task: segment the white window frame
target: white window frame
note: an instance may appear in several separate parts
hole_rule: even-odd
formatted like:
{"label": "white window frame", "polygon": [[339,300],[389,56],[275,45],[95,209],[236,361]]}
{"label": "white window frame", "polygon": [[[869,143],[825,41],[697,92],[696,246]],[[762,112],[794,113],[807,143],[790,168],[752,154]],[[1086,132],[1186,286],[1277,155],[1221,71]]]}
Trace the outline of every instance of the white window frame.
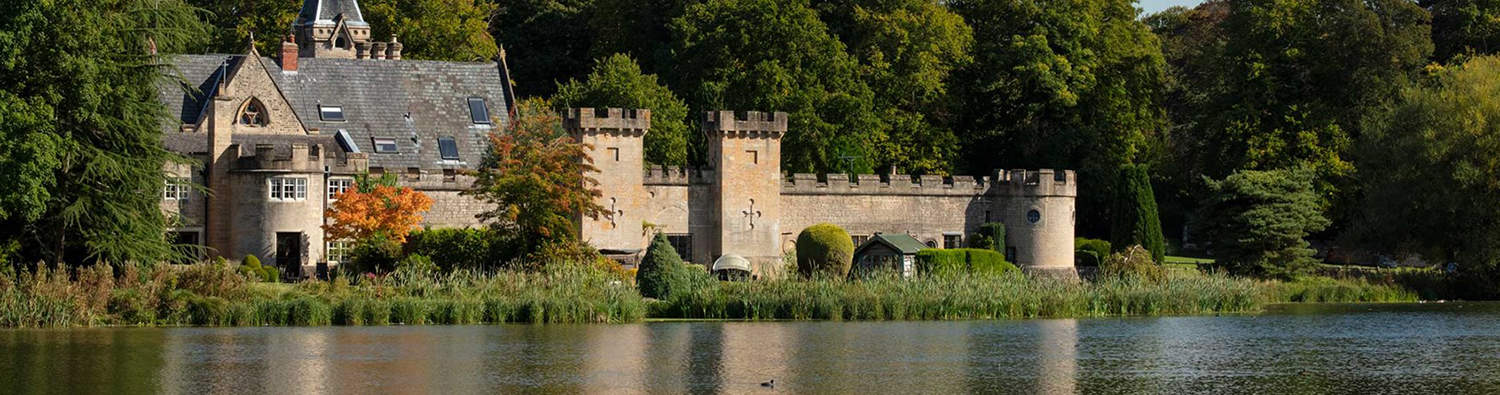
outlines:
{"label": "white window frame", "polygon": [[271,177],[267,180],[268,190],[268,199],[272,201],[288,202],[293,201],[306,201],[308,177],[279,176]]}
{"label": "white window frame", "polygon": [[[372,138],[373,150],[377,153],[395,153],[399,152],[399,146],[394,138],[374,137],[376,138]],[[382,145],[387,145],[391,147],[391,149],[382,149]],[[381,144],[382,142],[388,142],[388,144]]]}
{"label": "white window frame", "polygon": [[190,190],[184,181],[170,179],[165,181],[163,196],[163,200],[174,201],[185,201],[189,200]]}
{"label": "white window frame", "polygon": [[353,242],[348,240],[332,240],[325,243],[326,252],[325,261],[332,265],[336,265],[348,259],[348,254],[353,250]]}
{"label": "white window frame", "polygon": [[354,188],[354,179],[349,177],[330,177],[327,181],[327,187],[326,189],[328,202],[337,201],[336,195],[338,194]]}

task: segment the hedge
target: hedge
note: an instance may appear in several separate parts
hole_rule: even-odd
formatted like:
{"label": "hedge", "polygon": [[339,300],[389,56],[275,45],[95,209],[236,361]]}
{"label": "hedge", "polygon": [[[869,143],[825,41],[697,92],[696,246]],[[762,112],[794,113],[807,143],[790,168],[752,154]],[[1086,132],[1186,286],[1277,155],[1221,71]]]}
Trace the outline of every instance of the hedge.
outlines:
{"label": "hedge", "polygon": [[1005,261],[1004,255],[996,251],[987,249],[925,249],[917,252],[918,272],[925,275],[944,275],[967,274],[997,275],[1020,270],[1012,264]]}

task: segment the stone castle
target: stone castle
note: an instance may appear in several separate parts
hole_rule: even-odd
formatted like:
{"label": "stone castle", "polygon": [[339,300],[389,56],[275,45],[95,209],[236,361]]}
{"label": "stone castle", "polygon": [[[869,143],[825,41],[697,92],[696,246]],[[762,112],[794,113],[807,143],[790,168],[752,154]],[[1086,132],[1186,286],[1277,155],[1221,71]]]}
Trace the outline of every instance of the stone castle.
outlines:
{"label": "stone castle", "polygon": [[[214,254],[235,260],[251,254],[297,278],[345,260],[350,243],[324,239],[325,212],[335,195],[351,187],[356,174],[398,175],[399,183],[429,195],[435,203],[422,224],[428,227],[476,227],[485,203],[458,194],[473,182],[463,171],[477,168],[487,150],[487,134],[504,129],[515,101],[503,55],[495,62],[445,62],[401,60],[402,45],[395,37],[376,43],[354,0],[307,0],[276,57],[263,57],[252,47],[244,55],[187,55],[171,58],[186,83],[163,83],[160,96],[177,119],[166,127],[165,144],[172,151],[197,159],[203,167],[169,166],[168,173],[179,180],[165,185],[162,207],[173,219],[172,235],[180,242],[205,245]],[[580,109],[564,113],[564,125],[576,138],[591,145],[607,217],[579,219],[582,237],[608,255],[627,258],[641,254],[654,232],[663,232],[687,261],[707,265],[724,254],[745,257],[762,275],[775,272],[801,229],[824,221],[846,228],[858,244],[876,233],[906,233],[934,248],[955,248],[987,221],[1007,224],[1007,255],[1023,269],[1072,273],[1076,178],[1072,171],[1008,170],[981,177],[783,174],[780,167],[780,139],[788,130],[786,113],[711,111],[701,120],[709,145],[708,165],[700,170],[651,167],[644,162],[642,139],[651,130],[650,110]],[[206,186],[206,192],[188,188],[188,183]]]}

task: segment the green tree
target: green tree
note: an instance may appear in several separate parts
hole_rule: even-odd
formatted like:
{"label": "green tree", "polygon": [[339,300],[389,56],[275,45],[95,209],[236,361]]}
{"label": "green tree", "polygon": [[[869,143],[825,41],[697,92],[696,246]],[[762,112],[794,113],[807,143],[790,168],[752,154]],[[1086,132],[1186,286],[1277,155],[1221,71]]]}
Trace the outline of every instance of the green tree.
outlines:
{"label": "green tree", "polygon": [[845,172],[872,172],[877,153],[873,149],[884,137],[885,125],[873,110],[873,92],[859,78],[859,64],[846,53],[844,45],[831,34],[805,0],[710,0],[688,6],[683,16],[673,20],[675,68],[669,85],[684,96],[693,111],[732,110],[786,111],[790,114],[790,130],[783,139],[782,164],[785,170],[796,172],[832,171]]}
{"label": "green tree", "polygon": [[1483,56],[1439,72],[1431,86],[1409,88],[1402,95],[1402,104],[1372,121],[1367,139],[1361,146],[1362,156],[1379,159],[1360,162],[1365,188],[1362,221],[1354,235],[1372,250],[1395,253],[1418,253],[1430,260],[1453,260],[1468,267],[1493,265],[1500,260],[1500,215],[1500,157],[1495,154],[1500,148],[1500,60],[1494,56]]}
{"label": "green tree", "polygon": [[188,0],[189,3],[206,11],[203,16],[212,30],[205,48],[189,52],[207,52],[241,54],[246,52],[246,44],[254,37],[257,50],[263,54],[279,54],[282,40],[288,35],[302,5],[303,0]]}
{"label": "green tree", "polygon": [[5,187],[0,194],[0,241],[19,240],[23,262],[49,261],[76,263],[94,259],[112,262],[158,262],[177,254],[164,236],[166,219],[160,208],[161,189],[169,179],[163,170],[166,163],[187,161],[167,151],[161,143],[162,125],[172,119],[159,99],[158,82],[170,73],[169,59],[157,53],[177,53],[199,45],[208,32],[198,18],[199,10],[179,0],[63,0],[46,2],[18,1],[0,3],[0,175]]}
{"label": "green tree", "polygon": [[846,231],[835,225],[823,223],[808,227],[799,233],[796,243],[797,267],[799,273],[804,277],[826,276],[841,279],[848,275],[852,265],[854,248],[852,239]]}
{"label": "green tree", "polygon": [[648,163],[675,166],[688,165],[688,143],[687,106],[666,87],[658,83],[656,75],[644,75],[633,59],[623,54],[616,54],[610,57],[597,59],[594,68],[585,81],[573,80],[559,86],[557,95],[552,98],[556,108],[577,107],[619,107],[651,110],[651,130],[644,137],[645,158]]}
{"label": "green tree", "polygon": [[596,36],[589,27],[594,0],[517,0],[500,2],[490,23],[490,34],[504,47],[512,61],[510,67],[517,94],[521,96],[550,96],[561,82],[584,76],[591,66],[591,49]]}
{"label": "green tree", "polygon": [[490,151],[483,160],[472,188],[462,193],[491,204],[493,208],[478,215],[479,219],[498,229],[514,236],[518,248],[535,266],[547,259],[558,258],[555,254],[570,254],[581,247],[575,218],[586,216],[596,217],[609,214],[595,200],[601,196],[597,180],[587,175],[597,171],[586,153],[586,145],[575,141],[562,127],[560,118],[543,99],[528,99],[518,103],[517,115],[503,131],[492,132],[489,137]]}
{"label": "green tree", "polygon": [[499,53],[495,41],[488,31],[489,26],[488,19],[498,7],[489,0],[365,0],[360,3],[365,19],[371,26],[371,37],[376,40],[387,40],[394,34],[403,45],[403,58],[456,61],[490,61]]}
{"label": "green tree", "polygon": [[681,272],[687,270],[684,263],[679,254],[670,244],[664,234],[658,232],[654,237],[643,258],[636,274],[636,284],[642,296],[659,299],[665,299],[673,291],[674,281],[674,276],[680,276]]}
{"label": "green tree", "polygon": [[1331,222],[1323,216],[1312,183],[1313,173],[1305,169],[1294,170],[1240,171],[1218,181],[1206,179],[1209,193],[1200,207],[1195,228],[1211,243],[1212,255],[1233,273],[1281,278],[1291,278],[1306,272],[1318,261],[1312,257],[1314,252],[1305,239],[1310,234],[1321,231]]}
{"label": "green tree", "polygon": [[882,141],[878,148],[879,155],[877,164],[881,169],[893,166],[915,174],[927,173],[946,174],[957,160],[958,141],[951,127],[952,117],[948,87],[953,71],[972,61],[973,32],[960,16],[941,3],[923,0],[816,0],[811,3],[831,32],[847,46],[850,54],[859,62],[860,78],[868,84],[874,93],[876,112],[889,123],[888,139]]}
{"label": "green tree", "polygon": [[1114,200],[1116,204],[1114,209],[1111,236],[1111,244],[1121,251],[1131,246],[1141,246],[1149,252],[1153,262],[1164,262],[1167,245],[1161,226],[1154,192],[1146,165],[1125,165],[1120,171],[1121,176],[1120,185],[1116,187],[1117,196]]}
{"label": "green tree", "polygon": [[1447,61],[1455,56],[1469,54],[1481,55],[1492,54],[1500,50],[1500,0],[1421,0],[1417,2],[1427,8],[1432,16],[1431,37],[1435,45],[1434,60]]}
{"label": "green tree", "polygon": [[[998,168],[1077,168],[1081,179],[1112,180],[1120,165],[1139,162],[1166,123],[1160,99],[1165,78],[1164,62],[1158,40],[1136,17],[1137,12],[1131,0],[1072,0],[1043,2],[1011,0],[958,0],[949,3],[974,28],[974,63],[958,73],[957,95],[962,99],[961,117],[967,170],[982,174]],[[1107,218],[1112,183],[1084,183],[1080,184],[1079,218]],[[1108,222],[1082,223],[1083,233],[1104,233]]]}

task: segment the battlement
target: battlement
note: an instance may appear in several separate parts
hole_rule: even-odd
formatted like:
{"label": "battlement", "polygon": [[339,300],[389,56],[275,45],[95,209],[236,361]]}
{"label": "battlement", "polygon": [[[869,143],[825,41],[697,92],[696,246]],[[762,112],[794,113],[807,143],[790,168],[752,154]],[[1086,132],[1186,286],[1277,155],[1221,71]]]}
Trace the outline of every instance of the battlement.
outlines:
{"label": "battlement", "polygon": [[651,128],[651,111],[646,109],[594,108],[570,108],[563,112],[563,126],[572,133],[608,133],[631,134],[638,136],[643,135]]}
{"label": "battlement", "polygon": [[323,172],[323,159],[324,147],[320,144],[309,145],[304,143],[294,143],[292,144],[255,144],[250,152],[243,151],[240,144],[231,144],[227,149],[236,157],[230,170],[239,171],[276,171],[299,172]]}
{"label": "battlement", "polygon": [[1009,196],[1077,196],[1077,177],[1075,171],[1068,170],[1041,169],[1037,170],[1014,169],[997,171],[994,177],[998,193]]}
{"label": "battlement", "polygon": [[788,130],[788,115],[784,112],[766,112],[750,111],[746,112],[726,111],[707,111],[703,128],[705,132],[716,134],[748,136],[754,137],[764,134],[768,137],[778,137]]}
{"label": "battlement", "polygon": [[900,174],[885,176],[870,174],[863,174],[852,177],[846,174],[829,174],[823,175],[802,173],[792,175],[784,180],[782,187],[782,194],[852,194],[856,195],[871,194],[906,195],[969,196],[986,194],[992,182],[988,177],[957,176],[949,177],[934,175],[913,176]]}
{"label": "battlement", "polygon": [[644,171],[643,185],[679,185],[706,184],[711,182],[714,174],[712,169],[705,169],[680,167],[652,166]]}

